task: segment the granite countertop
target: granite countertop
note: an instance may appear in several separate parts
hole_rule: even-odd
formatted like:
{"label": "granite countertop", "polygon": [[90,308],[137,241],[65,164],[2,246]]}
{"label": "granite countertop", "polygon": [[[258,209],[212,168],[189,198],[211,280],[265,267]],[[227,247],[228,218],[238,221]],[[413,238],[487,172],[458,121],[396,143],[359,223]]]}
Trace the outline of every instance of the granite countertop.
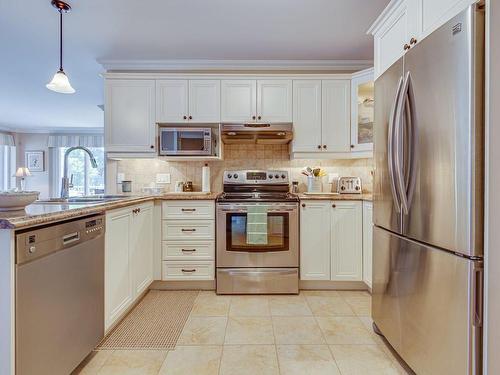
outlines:
{"label": "granite countertop", "polygon": [[[69,204],[65,203],[33,204],[27,206],[25,210],[20,211],[0,212],[0,229],[19,229],[61,221],[103,212],[114,209],[156,200],[215,200],[219,193],[211,193],[207,194],[199,192],[192,193],[165,193],[160,195],[140,196],[126,196],[121,199],[95,203],[87,203]],[[309,195],[301,193],[298,196],[300,200],[361,200],[372,201],[372,194],[339,194]]]}
{"label": "granite countertop", "polygon": [[354,194],[308,194],[300,193],[298,195],[300,200],[355,200],[372,201],[372,193]]}
{"label": "granite countertop", "polygon": [[105,212],[105,211],[156,200],[214,200],[218,194],[214,193],[207,194],[194,192],[192,193],[168,193],[159,195],[141,196],[125,196],[121,199],[95,203],[82,203],[74,204],[60,203],[62,204],[52,203],[45,204],[39,203],[31,204],[21,211],[14,211],[0,212],[0,229],[19,229],[56,222],[88,215]]}

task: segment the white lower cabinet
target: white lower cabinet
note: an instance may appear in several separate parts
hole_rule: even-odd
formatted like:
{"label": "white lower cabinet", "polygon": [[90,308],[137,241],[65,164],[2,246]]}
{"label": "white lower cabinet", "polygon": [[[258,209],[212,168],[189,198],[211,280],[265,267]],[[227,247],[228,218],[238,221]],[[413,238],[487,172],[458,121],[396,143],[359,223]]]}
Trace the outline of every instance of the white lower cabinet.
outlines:
{"label": "white lower cabinet", "polygon": [[363,204],[363,280],[371,289],[372,285],[372,247],[373,225],[373,206],[372,202],[365,201]]}
{"label": "white lower cabinet", "polygon": [[153,280],[153,203],[149,202],[144,204],[113,210],[106,213],[105,258],[105,329],[108,330],[125,312],[146,289]]}
{"label": "white lower cabinet", "polygon": [[186,280],[214,280],[215,270],[215,202],[210,200],[190,201],[176,200],[178,201],[165,201],[162,205],[162,279],[179,281]]}
{"label": "white lower cabinet", "polygon": [[301,203],[300,232],[300,253],[301,280],[362,281],[362,201],[338,201],[306,200]]}

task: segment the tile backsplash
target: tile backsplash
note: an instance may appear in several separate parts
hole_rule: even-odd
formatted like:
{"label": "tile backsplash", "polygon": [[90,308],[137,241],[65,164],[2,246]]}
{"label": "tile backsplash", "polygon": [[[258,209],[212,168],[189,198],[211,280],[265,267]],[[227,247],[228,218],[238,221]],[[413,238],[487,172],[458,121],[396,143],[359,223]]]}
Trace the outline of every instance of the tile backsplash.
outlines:
{"label": "tile backsplash", "polygon": [[[117,173],[123,173],[126,180],[132,180],[132,193],[141,193],[143,187],[148,186],[155,183],[157,173],[170,173],[172,183],[159,185],[164,187],[166,191],[174,191],[175,181],[192,181],[196,192],[201,190],[201,180],[202,168],[205,164],[209,164],[211,175],[211,192],[222,192],[222,175],[225,170],[240,169],[281,169],[289,171],[291,179],[299,181],[299,188],[301,192],[306,190],[306,176],[301,175],[301,171],[305,166],[320,167],[328,173],[336,173],[340,176],[358,176],[362,178],[363,192],[372,192],[373,178],[372,179],[373,159],[313,160],[290,160],[288,145],[226,145],[224,149],[224,160],[207,162],[197,161],[165,161],[161,158],[155,159],[127,159],[118,161],[117,168]],[[324,176],[323,191],[329,191],[331,186],[328,182],[328,178]]]}

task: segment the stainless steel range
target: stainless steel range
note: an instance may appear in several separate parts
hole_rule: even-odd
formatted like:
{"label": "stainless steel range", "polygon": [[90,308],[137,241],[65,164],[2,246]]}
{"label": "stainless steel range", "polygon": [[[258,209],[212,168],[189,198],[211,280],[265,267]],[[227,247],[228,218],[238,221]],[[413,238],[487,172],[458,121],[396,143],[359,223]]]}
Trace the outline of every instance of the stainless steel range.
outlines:
{"label": "stainless steel range", "polygon": [[289,177],[287,171],[245,170],[241,171],[225,171],[223,180],[224,192],[217,198],[217,294],[258,294],[262,293],[277,294],[298,294],[299,268],[299,233],[298,198],[289,192]]}

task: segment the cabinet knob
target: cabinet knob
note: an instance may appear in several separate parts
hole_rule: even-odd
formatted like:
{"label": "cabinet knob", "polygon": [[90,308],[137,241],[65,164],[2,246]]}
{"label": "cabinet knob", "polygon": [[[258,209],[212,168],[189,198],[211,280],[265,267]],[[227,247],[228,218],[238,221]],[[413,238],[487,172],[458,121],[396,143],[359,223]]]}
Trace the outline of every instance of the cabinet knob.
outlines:
{"label": "cabinet knob", "polygon": [[190,120],[192,120],[192,116],[190,114],[189,119]]}
{"label": "cabinet knob", "polygon": [[332,208],[336,208],[336,204],[332,204]]}
{"label": "cabinet knob", "polygon": [[256,116],[252,116],[252,120],[255,120],[256,118]]}
{"label": "cabinet knob", "polygon": [[323,145],[323,149],[327,149],[327,145]]}
{"label": "cabinet knob", "polygon": [[405,51],[410,49],[411,48],[409,44],[405,44],[403,48],[404,48]]}
{"label": "cabinet knob", "polygon": [[301,204],[302,207],[306,207],[306,204],[304,203]]}
{"label": "cabinet knob", "polygon": [[257,119],[260,120],[261,120],[261,116],[258,116]]}
{"label": "cabinet knob", "polygon": [[417,43],[417,39],[414,37],[412,37],[410,41],[410,45],[413,45]]}
{"label": "cabinet knob", "polygon": [[351,150],[352,149],[355,147],[352,143],[350,146]]}
{"label": "cabinet knob", "polygon": [[318,145],[317,148],[320,149],[321,149],[321,145]]}
{"label": "cabinet knob", "polygon": [[183,115],[183,119],[186,120],[187,118],[186,114],[184,117]]}
{"label": "cabinet knob", "polygon": [[153,149],[154,149],[154,145],[151,145],[150,148]]}

